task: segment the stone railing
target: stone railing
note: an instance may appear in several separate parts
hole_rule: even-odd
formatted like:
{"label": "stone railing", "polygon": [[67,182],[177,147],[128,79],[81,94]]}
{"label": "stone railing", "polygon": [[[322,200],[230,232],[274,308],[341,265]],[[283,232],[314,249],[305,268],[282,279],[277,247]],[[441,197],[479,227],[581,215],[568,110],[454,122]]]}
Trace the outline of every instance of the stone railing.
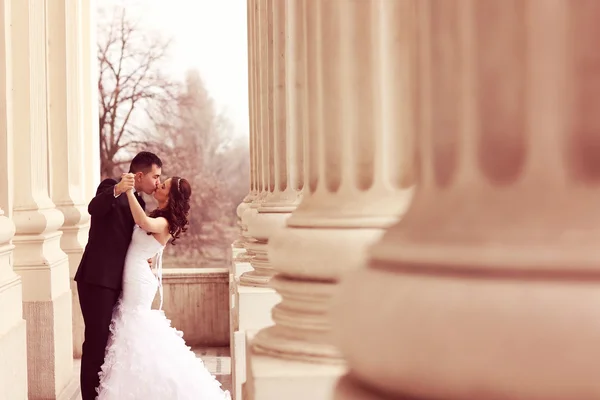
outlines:
{"label": "stone railing", "polygon": [[[184,332],[184,338],[189,346],[196,347],[211,347],[228,346],[230,338],[229,327],[229,268],[164,268],[163,273],[164,298],[163,309],[175,328]],[[159,308],[159,296],[157,295],[154,301],[153,308]]]}

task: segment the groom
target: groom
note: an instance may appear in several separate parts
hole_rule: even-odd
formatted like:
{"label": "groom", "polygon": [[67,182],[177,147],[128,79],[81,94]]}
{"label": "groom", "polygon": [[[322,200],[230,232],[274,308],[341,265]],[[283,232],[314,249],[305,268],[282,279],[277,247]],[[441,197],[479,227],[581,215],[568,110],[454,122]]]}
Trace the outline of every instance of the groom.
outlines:
{"label": "groom", "polygon": [[145,204],[139,193],[153,194],[160,182],[162,162],[158,156],[149,152],[140,152],[132,159],[129,172],[135,175],[124,176],[120,182],[110,178],[102,181],[88,207],[88,211],[91,216],[91,224],[89,232],[89,239],[75,277],[77,284],[80,305],[85,325],[84,341],[82,353],[80,383],[83,400],[94,400],[97,395],[96,388],[99,384],[99,373],[103,364],[113,309],[120,295],[125,258],[131,239],[134,226],[134,222],[126,196],[122,194],[133,188],[139,201],[144,209]]}

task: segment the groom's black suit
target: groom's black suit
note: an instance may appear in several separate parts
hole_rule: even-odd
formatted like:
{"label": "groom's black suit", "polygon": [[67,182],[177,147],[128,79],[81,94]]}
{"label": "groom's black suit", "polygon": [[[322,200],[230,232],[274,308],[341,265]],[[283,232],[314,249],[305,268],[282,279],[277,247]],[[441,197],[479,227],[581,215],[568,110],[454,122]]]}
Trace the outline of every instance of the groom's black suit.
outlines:
{"label": "groom's black suit", "polygon": [[[87,208],[91,218],[88,242],[74,279],[77,283],[80,304],[85,325],[85,333],[81,366],[81,390],[83,400],[94,400],[97,394],[95,390],[99,383],[98,374],[103,364],[113,309],[120,295],[125,258],[131,240],[134,224],[126,194],[114,197],[114,188],[118,181],[107,179],[100,184],[94,197]],[[145,208],[145,202],[138,196],[141,206]]]}

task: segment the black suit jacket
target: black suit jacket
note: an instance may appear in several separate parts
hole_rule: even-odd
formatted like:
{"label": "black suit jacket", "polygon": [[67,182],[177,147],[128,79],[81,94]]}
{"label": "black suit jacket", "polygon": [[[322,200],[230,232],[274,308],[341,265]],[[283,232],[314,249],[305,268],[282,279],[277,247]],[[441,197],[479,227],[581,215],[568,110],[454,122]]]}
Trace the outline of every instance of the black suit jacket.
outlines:
{"label": "black suit jacket", "polygon": [[[91,216],[91,224],[89,232],[89,238],[81,261],[74,279],[79,282],[89,283],[117,290],[121,290],[124,265],[126,254],[131,240],[135,222],[131,213],[127,197],[125,192],[115,199],[114,194],[114,186],[118,183],[113,178],[102,181],[97,190],[96,195],[91,201],[88,207],[88,211]],[[141,205],[145,209],[145,202],[138,196]]]}

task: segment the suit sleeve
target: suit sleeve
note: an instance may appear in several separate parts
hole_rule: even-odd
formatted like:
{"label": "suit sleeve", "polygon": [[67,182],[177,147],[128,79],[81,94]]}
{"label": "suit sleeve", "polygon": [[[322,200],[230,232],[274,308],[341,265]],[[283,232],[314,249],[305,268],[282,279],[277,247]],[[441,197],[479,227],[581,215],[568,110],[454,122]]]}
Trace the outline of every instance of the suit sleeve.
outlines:
{"label": "suit sleeve", "polygon": [[88,214],[95,216],[102,216],[108,213],[116,203],[117,199],[114,195],[114,186],[118,183],[113,179],[106,179],[101,182],[97,190],[96,195],[91,201],[88,206]]}

